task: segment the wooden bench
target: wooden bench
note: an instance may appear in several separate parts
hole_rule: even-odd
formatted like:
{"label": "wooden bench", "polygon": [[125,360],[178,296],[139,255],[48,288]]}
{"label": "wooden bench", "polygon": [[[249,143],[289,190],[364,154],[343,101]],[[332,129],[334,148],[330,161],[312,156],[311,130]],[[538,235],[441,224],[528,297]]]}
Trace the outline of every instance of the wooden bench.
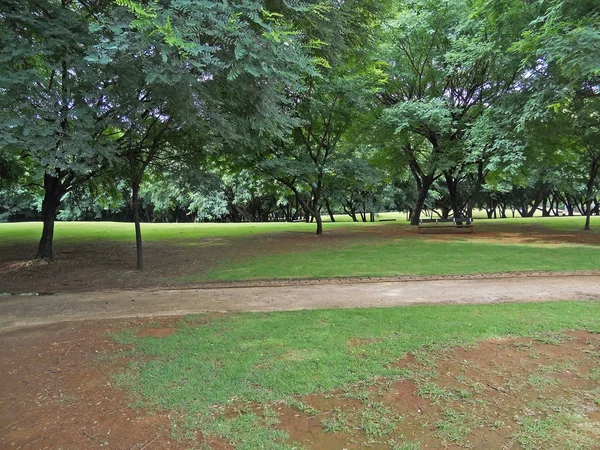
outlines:
{"label": "wooden bench", "polygon": [[468,229],[469,233],[473,231],[473,220],[470,218],[451,218],[447,219],[419,219],[418,231],[420,234],[422,229]]}

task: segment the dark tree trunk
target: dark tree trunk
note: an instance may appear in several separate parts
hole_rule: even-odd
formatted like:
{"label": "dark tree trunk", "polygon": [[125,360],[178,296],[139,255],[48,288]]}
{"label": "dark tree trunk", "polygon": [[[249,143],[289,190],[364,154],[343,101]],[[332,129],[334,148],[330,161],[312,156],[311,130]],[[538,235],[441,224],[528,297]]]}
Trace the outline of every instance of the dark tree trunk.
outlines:
{"label": "dark tree trunk", "polygon": [[328,213],[330,217],[331,222],[335,222],[335,218],[332,210],[328,199],[326,199],[325,202],[326,208]]}
{"label": "dark tree trunk", "polygon": [[591,199],[587,198],[589,199],[586,202],[586,218],[585,223],[584,230],[589,231],[590,229],[591,209]]}
{"label": "dark tree trunk", "polygon": [[462,217],[463,215],[460,204],[460,201],[458,197],[458,180],[449,173],[445,173],[444,176],[445,176],[447,188],[449,192],[450,205],[453,213],[454,217]]}
{"label": "dark tree trunk", "polygon": [[344,206],[344,210],[348,216],[349,215],[352,218],[353,222],[358,222],[358,220],[356,216],[356,212],[352,207],[349,209],[345,207]]}
{"label": "dark tree trunk", "polygon": [[410,221],[411,225],[419,225],[419,219],[424,207],[428,192],[430,187],[433,182],[433,176],[429,175],[424,177],[422,181],[418,181],[418,194],[417,198]]}
{"label": "dark tree trunk", "polygon": [[548,205],[548,197],[546,196],[545,195],[542,201],[542,217],[548,217],[550,216],[550,212],[547,207]]}
{"label": "dark tree trunk", "polygon": [[568,213],[568,216],[573,216],[574,214],[574,210],[573,201],[570,199],[568,194],[565,194],[563,201],[563,202]]}
{"label": "dark tree trunk", "polygon": [[483,161],[478,161],[477,176],[472,190],[469,199],[466,214],[467,212],[467,217],[473,218],[472,217],[475,206],[476,200],[480,192],[482,186],[485,180],[486,172],[484,174]]}
{"label": "dark tree trunk", "polygon": [[55,220],[60,202],[67,190],[60,178],[46,173],[44,176],[44,188],[45,192],[42,205],[43,225],[43,229],[41,238],[39,242],[36,259],[52,261],[54,259],[53,248],[53,240]]}
{"label": "dark tree trunk", "polygon": [[134,182],[132,185],[132,205],[135,228],[136,240],[137,270],[143,270],[143,253],[142,240],[140,219],[139,200],[139,183]]}
{"label": "dark tree trunk", "polygon": [[358,220],[356,216],[356,209],[354,205],[353,196],[352,194],[350,197],[351,198],[346,200],[346,204],[344,207],[344,212],[352,218],[353,222],[358,222]]}
{"label": "dark tree trunk", "polygon": [[496,207],[495,201],[492,195],[488,193],[488,200],[486,206],[485,204],[486,208],[487,218],[490,219],[495,215]]}
{"label": "dark tree trunk", "polygon": [[316,234],[317,235],[321,235],[323,234],[323,230],[322,219],[320,214],[317,210],[315,213],[315,220],[317,225]]}
{"label": "dark tree trunk", "polygon": [[[70,181],[62,182],[60,171],[57,170],[55,176],[44,172],[44,198],[42,203],[43,229],[36,256],[37,260],[48,260],[52,261],[54,259],[53,248],[54,225],[58,207],[62,198],[66,193],[70,183],[73,179],[73,173],[68,175]],[[68,84],[69,76],[67,63],[64,59],[61,63],[61,92],[62,102],[60,127],[61,125],[61,136],[66,137],[68,130]],[[62,138],[57,142],[55,151],[59,149]],[[64,0],[62,3],[63,8],[66,6]]]}
{"label": "dark tree trunk", "polygon": [[370,214],[370,222],[375,222],[375,214],[372,212],[368,213]]}
{"label": "dark tree trunk", "polygon": [[586,188],[586,220],[584,230],[589,231],[590,229],[590,220],[592,212],[592,200],[594,197],[594,188],[600,167],[600,156],[593,159],[589,174],[588,180]]}
{"label": "dark tree trunk", "polygon": [[300,194],[296,188],[292,183],[285,183],[294,193],[298,201],[307,215],[306,221],[308,224],[309,220],[309,216],[312,216],[310,220],[315,220],[317,225],[316,234],[321,236],[323,232],[322,220],[318,206],[319,200],[318,191],[313,198],[307,201]]}

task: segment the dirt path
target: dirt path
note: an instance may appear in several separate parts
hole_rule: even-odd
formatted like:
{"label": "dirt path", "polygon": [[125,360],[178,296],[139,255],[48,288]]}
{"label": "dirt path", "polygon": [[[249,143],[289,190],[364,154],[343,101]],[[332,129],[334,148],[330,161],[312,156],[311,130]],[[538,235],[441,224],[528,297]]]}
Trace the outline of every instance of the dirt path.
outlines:
{"label": "dirt path", "polygon": [[459,278],[454,277],[422,278],[410,278],[399,281],[364,280],[359,282],[322,281],[285,283],[272,282],[264,285],[246,286],[232,285],[173,290],[169,289],[112,290],[84,293],[30,296],[11,296],[0,298],[0,333],[17,328],[88,319],[110,319],[130,317],[171,316],[205,312],[251,311],[275,311],[326,308],[385,307],[422,304],[457,303],[455,304],[572,300],[600,300],[600,274],[529,274],[512,277],[508,275],[485,278],[481,277]]}

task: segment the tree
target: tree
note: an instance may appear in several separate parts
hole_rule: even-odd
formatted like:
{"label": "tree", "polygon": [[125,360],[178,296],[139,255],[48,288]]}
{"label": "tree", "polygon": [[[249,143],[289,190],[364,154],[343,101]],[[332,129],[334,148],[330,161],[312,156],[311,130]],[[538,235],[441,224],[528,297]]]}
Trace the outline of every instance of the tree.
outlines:
{"label": "tree", "polygon": [[138,270],[143,268],[142,240],[139,210],[140,187],[148,167],[160,160],[193,158],[201,151],[221,152],[223,148],[246,148],[257,143],[261,135],[280,136],[287,132],[293,122],[285,112],[285,89],[293,89],[306,72],[312,71],[312,59],[305,56],[282,20],[264,9],[260,1],[228,2],[191,2],[175,0],[143,7],[138,3],[125,1],[126,8],[119,8],[101,20],[96,31],[102,32],[103,40],[97,47],[94,60],[104,65],[109,80],[103,87],[103,113],[111,123],[109,135],[117,147],[121,162],[121,173],[130,183],[136,236]]}
{"label": "tree", "polygon": [[[513,41],[509,38],[519,34],[519,21],[510,27],[500,27],[492,21],[484,8],[479,8],[479,2],[419,0],[401,3],[396,19],[389,22],[384,50],[390,67],[388,88],[381,98],[386,107],[381,122],[385,131],[392,130],[397,136],[395,143],[406,161],[417,184],[418,194],[411,221],[416,226],[430,186],[441,176],[445,180],[453,213],[457,217],[467,214],[466,206],[473,203],[461,198],[459,184],[467,180],[472,166],[479,163],[471,158],[473,149],[468,140],[469,130],[489,107],[511,93],[521,75],[520,60],[506,50]],[[483,183],[478,174],[473,185],[476,191]]]}
{"label": "tree", "polygon": [[256,157],[256,163],[261,171],[292,191],[308,216],[314,218],[316,225],[316,234],[321,235],[323,231],[321,212],[327,191],[326,181],[327,173],[331,170],[337,148],[346,133],[356,126],[360,119],[367,117],[374,105],[373,100],[385,78],[373,54],[369,53],[373,48],[373,33],[378,26],[381,3],[349,1],[337,3],[323,2],[315,15],[295,19],[295,28],[311,48],[312,54],[320,63],[319,74],[312,74],[305,79],[306,88],[299,92],[289,91],[294,113],[299,123],[287,138],[274,141],[265,152],[259,152]]}
{"label": "tree", "polygon": [[523,115],[523,121],[540,120],[554,120],[550,115],[557,114],[571,123],[567,133],[575,142],[571,144],[579,149],[582,162],[587,168],[587,175],[585,195],[586,209],[585,230],[590,229],[591,203],[598,191],[597,182],[600,165],[600,63],[598,57],[598,49],[600,45],[600,12],[596,3],[583,0],[566,0],[555,2],[547,2],[539,0],[534,3],[538,13],[538,18],[531,22],[522,39],[515,44],[515,48],[523,55],[524,61],[536,69],[531,72],[535,90]]}
{"label": "tree", "polygon": [[54,259],[53,248],[54,223],[62,198],[72,189],[84,183],[109,164],[113,156],[112,147],[102,139],[103,122],[97,112],[97,106],[101,99],[97,90],[98,67],[85,60],[86,53],[97,39],[88,29],[88,24],[103,7],[103,2],[84,2],[65,0],[16,1],[6,0],[0,11],[0,86],[0,151],[21,160],[27,159],[27,175],[31,178],[42,178],[42,182],[30,180],[45,191],[42,205],[43,229],[36,258],[50,260]]}

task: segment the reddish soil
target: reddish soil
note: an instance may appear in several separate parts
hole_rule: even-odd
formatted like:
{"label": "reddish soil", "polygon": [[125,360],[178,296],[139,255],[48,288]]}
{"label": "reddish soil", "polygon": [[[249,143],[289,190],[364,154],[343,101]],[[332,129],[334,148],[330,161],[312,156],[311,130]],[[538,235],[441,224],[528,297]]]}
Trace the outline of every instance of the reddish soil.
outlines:
{"label": "reddish soil", "polygon": [[[357,385],[325,395],[314,395],[297,399],[314,409],[308,413],[282,405],[278,406],[280,423],[277,427],[289,433],[291,441],[312,449],[389,449],[392,438],[396,443],[420,441],[420,448],[521,448],[515,438],[523,417],[544,418],[544,412],[530,405],[541,399],[564,399],[566,405],[573,404],[585,420],[588,427],[577,427],[576,431],[592,437],[599,437],[600,423],[600,335],[578,331],[541,339],[508,339],[483,342],[471,348],[441,349],[425,349],[400,359],[394,366],[412,371],[412,377],[395,380],[378,379],[368,385]],[[3,344],[0,352],[0,448],[48,449],[185,449],[204,442],[214,449],[233,448],[227,444],[197,434],[195,443],[174,440],[171,432],[176,412],[153,411],[129,407],[137,399],[114,386],[112,374],[122,371],[131,359],[127,346],[117,344],[107,335],[125,327],[142,329],[139,335],[159,337],[172,333],[178,318],[167,319],[83,322],[42,327],[3,334]],[[357,418],[364,410],[381,404],[392,414],[400,418],[393,432],[380,436],[369,436],[364,433]],[[448,408],[465,415],[472,415],[466,435],[459,441],[449,441],[440,436],[438,426]],[[323,423],[343,413],[348,428],[339,432],[326,432]],[[438,399],[420,391],[428,382],[453,395]],[[355,352],[374,344],[371,340],[352,340],[348,344]],[[565,444],[558,440],[555,448],[570,448]]]}
{"label": "reddish soil", "polygon": [[83,292],[111,289],[178,286],[185,283],[176,278],[199,274],[226,261],[238,261],[259,255],[293,252],[302,252],[345,245],[350,241],[358,243],[409,236],[425,240],[457,239],[488,240],[503,243],[589,244],[600,245],[600,233],[559,231],[533,225],[516,226],[490,225],[477,225],[475,233],[447,233],[431,232],[417,235],[417,229],[392,225],[378,227],[325,229],[325,235],[318,237],[304,232],[289,232],[232,239],[199,239],[182,242],[148,242],[144,243],[145,269],[142,273],[135,269],[135,247],[133,243],[120,243],[107,241],[64,245],[59,239],[55,244],[56,261],[50,264],[35,262],[30,259],[35,253],[35,245],[30,246],[3,244],[0,253],[0,293],[45,292]]}
{"label": "reddish soil", "polygon": [[[548,399],[561,399],[577,403],[591,431],[586,435],[593,442],[600,442],[600,404],[584,394],[599,393],[600,381],[596,375],[600,367],[600,336],[584,332],[568,332],[566,341],[556,345],[541,342],[534,339],[512,339],[483,342],[473,348],[460,348],[442,351],[425,351],[427,361],[419,362],[412,354],[400,360],[395,366],[421,373],[434,372],[435,376],[428,375],[395,381],[381,380],[369,388],[371,395],[362,402],[346,398],[352,396],[353,390],[326,396],[310,396],[298,400],[318,411],[313,415],[283,406],[279,408],[281,414],[279,427],[290,434],[290,439],[310,449],[390,449],[390,439],[399,444],[405,442],[420,443],[420,449],[457,448],[496,449],[521,448],[517,440],[520,421],[525,417],[544,419],[545,413],[529,409],[532,402]],[[386,436],[369,436],[363,432],[356,416],[360,416],[360,411],[378,402],[402,417],[394,431]],[[445,411],[449,408],[469,418],[464,421],[470,430],[460,441],[450,441],[440,434],[437,425],[445,419]],[[322,421],[342,410],[350,430],[334,433],[325,431]],[[452,394],[448,399],[419,394],[419,387],[429,382]],[[552,448],[571,448],[569,443],[557,441]],[[456,394],[463,392],[464,398]],[[596,446],[581,448],[600,448]]]}
{"label": "reddish soil", "polygon": [[[171,435],[171,421],[173,413],[130,408],[129,404],[136,400],[114,386],[112,375],[124,369],[128,363],[127,346],[119,345],[107,335],[125,326],[138,325],[142,322],[114,322],[101,321],[49,326],[3,334],[0,352],[0,366],[2,370],[0,377],[0,449],[96,449],[100,448],[123,449],[189,449],[189,443],[175,441]],[[169,322],[145,329],[148,335],[164,335]]]}

